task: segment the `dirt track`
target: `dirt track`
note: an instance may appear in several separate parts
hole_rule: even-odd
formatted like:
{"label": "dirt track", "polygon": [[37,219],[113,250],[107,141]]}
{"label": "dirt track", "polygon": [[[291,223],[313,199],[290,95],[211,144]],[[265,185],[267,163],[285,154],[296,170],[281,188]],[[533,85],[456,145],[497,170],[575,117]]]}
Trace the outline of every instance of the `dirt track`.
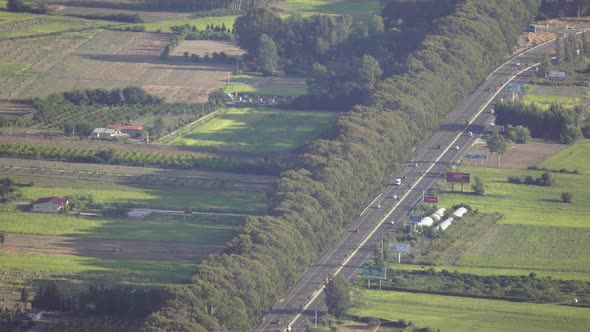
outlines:
{"label": "dirt track", "polygon": [[[568,145],[551,142],[546,142],[539,140],[534,140],[533,142],[526,144],[510,144],[506,153],[501,157],[500,164],[500,168],[519,169],[525,169],[538,163],[567,147]],[[490,167],[498,167],[498,155],[490,153],[484,140],[478,140],[470,150],[471,151],[483,152],[488,154],[488,160],[483,162],[483,166]],[[478,165],[482,165],[482,162],[470,162],[473,164]]]}
{"label": "dirt track", "polygon": [[102,239],[91,239],[56,236],[26,235],[9,233],[6,237],[6,241],[0,249],[1,253],[22,254],[57,255],[67,255],[113,259],[133,259],[163,261],[197,262],[209,255],[220,251],[225,247],[220,245],[206,245],[182,244],[147,241],[114,240]]}

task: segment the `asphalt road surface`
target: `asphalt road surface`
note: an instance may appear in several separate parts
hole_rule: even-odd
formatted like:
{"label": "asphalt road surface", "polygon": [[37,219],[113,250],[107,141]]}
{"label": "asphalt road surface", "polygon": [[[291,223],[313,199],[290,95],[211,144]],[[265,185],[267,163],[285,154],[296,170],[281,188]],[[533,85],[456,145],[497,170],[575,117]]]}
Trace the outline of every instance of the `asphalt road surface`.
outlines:
{"label": "asphalt road surface", "polygon": [[[534,64],[540,61],[542,55],[554,47],[554,42],[548,42],[531,49],[511,59],[497,69],[458,107],[445,119],[438,130],[421,144],[412,159],[393,176],[403,178],[400,185],[396,185],[394,181],[381,192],[342,235],[338,244],[329,251],[303,275],[299,282],[274,304],[269,313],[261,317],[255,331],[305,331],[307,324],[313,325],[327,309],[325,304],[323,288],[328,278],[338,273],[353,281],[362,271],[362,266],[370,261],[373,251],[387,233],[400,227],[417,203],[421,201],[424,193],[445,177],[449,165],[460,159],[473,143],[484,131],[484,127],[494,122],[494,116],[491,111],[496,102],[512,99],[513,92],[507,91],[507,82],[524,84],[530,80],[535,70]],[[473,137],[467,134],[472,131]]]}

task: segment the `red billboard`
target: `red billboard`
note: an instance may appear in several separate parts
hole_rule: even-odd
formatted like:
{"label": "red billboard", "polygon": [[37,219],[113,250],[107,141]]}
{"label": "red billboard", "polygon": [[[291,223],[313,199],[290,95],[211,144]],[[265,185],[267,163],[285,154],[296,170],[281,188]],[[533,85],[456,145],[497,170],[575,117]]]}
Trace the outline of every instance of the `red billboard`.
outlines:
{"label": "red billboard", "polygon": [[469,183],[470,181],[470,175],[471,174],[467,173],[447,172],[447,182],[460,183]]}
{"label": "red billboard", "polygon": [[423,201],[427,203],[437,203],[439,199],[438,196],[424,196]]}

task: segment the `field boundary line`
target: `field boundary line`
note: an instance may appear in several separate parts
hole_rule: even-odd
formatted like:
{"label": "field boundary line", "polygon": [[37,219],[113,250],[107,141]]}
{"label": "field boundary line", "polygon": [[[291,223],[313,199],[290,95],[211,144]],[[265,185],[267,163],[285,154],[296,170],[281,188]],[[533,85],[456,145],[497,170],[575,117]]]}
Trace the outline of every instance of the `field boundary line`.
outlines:
{"label": "field boundary line", "polygon": [[174,131],[164,136],[157,140],[157,142],[159,142],[170,136],[175,134],[182,130],[190,127],[196,124],[201,121],[206,119],[214,115],[223,109],[224,108],[221,108],[204,116],[190,123],[185,126]]}

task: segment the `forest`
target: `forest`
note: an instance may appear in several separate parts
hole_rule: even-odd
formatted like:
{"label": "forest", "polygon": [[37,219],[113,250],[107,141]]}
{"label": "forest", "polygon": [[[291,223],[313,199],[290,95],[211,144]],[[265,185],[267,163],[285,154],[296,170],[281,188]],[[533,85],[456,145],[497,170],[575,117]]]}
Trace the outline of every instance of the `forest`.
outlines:
{"label": "forest", "polygon": [[[439,121],[447,114],[499,64],[515,45],[523,24],[530,24],[536,15],[541,0],[506,1],[498,0],[483,1],[468,0],[455,2],[449,14],[438,18],[404,63],[405,70],[398,74],[389,67],[375,84],[364,105],[357,105],[341,115],[337,123],[338,135],[332,139],[320,139],[312,143],[301,156],[302,167],[284,172],[278,181],[271,215],[248,219],[241,233],[227,245],[225,251],[202,262],[188,284],[169,287],[170,299],[163,308],[147,317],[143,331],[190,331],[249,330],[260,315],[268,310],[279,295],[295,283],[301,273],[334,243],[346,225],[385,182],[391,172],[408,157],[411,147],[437,128]],[[379,54],[367,54],[378,60]],[[327,53],[335,46],[328,45]]]}

